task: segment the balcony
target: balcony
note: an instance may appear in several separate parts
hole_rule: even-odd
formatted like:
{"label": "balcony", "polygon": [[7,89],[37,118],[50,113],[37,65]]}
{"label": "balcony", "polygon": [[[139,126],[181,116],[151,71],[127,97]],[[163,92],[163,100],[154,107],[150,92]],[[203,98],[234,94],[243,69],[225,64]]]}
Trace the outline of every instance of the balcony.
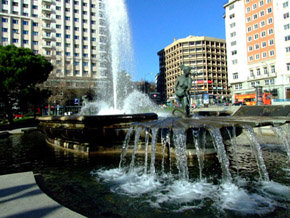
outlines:
{"label": "balcony", "polygon": [[48,21],[51,22],[52,20],[53,19],[49,16],[43,16],[41,17],[44,21]]}
{"label": "balcony", "polygon": [[53,31],[53,30],[51,26],[43,25],[42,24],[42,29],[46,31]]}
{"label": "balcony", "polygon": [[47,49],[49,50],[53,48],[53,46],[52,45],[48,45],[44,44],[43,46],[42,44],[42,48]]}
{"label": "balcony", "polygon": [[42,38],[48,40],[52,40],[52,35],[48,35],[44,34],[43,33]]}
{"label": "balcony", "polygon": [[42,11],[46,13],[51,13],[52,11],[51,7],[49,6],[42,6]]}

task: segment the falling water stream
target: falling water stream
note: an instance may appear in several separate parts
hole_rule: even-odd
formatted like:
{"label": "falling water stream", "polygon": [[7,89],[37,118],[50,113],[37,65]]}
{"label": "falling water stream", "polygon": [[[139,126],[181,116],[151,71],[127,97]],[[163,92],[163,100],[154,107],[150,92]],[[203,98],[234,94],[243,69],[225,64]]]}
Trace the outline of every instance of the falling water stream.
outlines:
{"label": "falling water stream", "polygon": [[[273,200],[270,196],[278,194],[283,201],[290,202],[289,196],[280,193],[281,191],[290,194],[290,188],[272,181],[269,178],[269,174],[266,167],[261,146],[254,132],[253,128],[247,125],[241,125],[250,142],[250,147],[256,164],[256,168],[253,172],[258,171],[259,179],[255,181],[250,181],[246,178],[244,173],[245,167],[240,160],[240,146],[237,140],[236,127],[232,127],[226,131],[234,153],[231,160],[228,155],[222,132],[218,127],[212,126],[205,126],[191,129],[192,135],[188,138],[188,129],[182,128],[163,127],[167,121],[160,121],[160,125],[155,123],[147,125],[141,125],[135,124],[135,137],[133,141],[130,170],[127,170],[125,166],[120,167],[118,172],[120,179],[116,179],[114,175],[109,176],[102,170],[97,172],[98,177],[102,179],[105,174],[106,181],[115,182],[119,188],[114,190],[122,194],[136,196],[143,196],[152,208],[165,208],[170,209],[167,207],[175,208],[171,212],[179,213],[180,212],[199,210],[210,202],[214,202],[212,206],[219,211],[227,210],[242,215],[249,214],[253,215],[257,214],[260,215],[272,213],[278,205],[277,199]],[[212,170],[217,173],[216,177],[208,176],[208,171],[207,167],[208,161],[205,156],[206,148],[210,144],[214,147],[219,165]],[[189,163],[187,146],[191,140],[196,154],[196,165],[193,167],[198,170],[193,177],[192,173],[193,168],[188,166]],[[255,184],[260,191],[255,194],[245,188],[249,184]],[[124,142],[123,150],[128,148],[130,143],[131,131],[129,131]],[[120,163],[124,162],[126,153],[122,152]],[[231,170],[231,162],[236,165],[237,171]],[[148,175],[148,160],[151,155],[150,170]],[[137,148],[140,153],[144,150],[144,158],[137,154]],[[278,134],[284,144],[283,134]],[[156,159],[156,154],[161,155],[160,160]],[[281,131],[280,128],[274,127],[274,131]],[[219,168],[221,171],[221,178],[218,173]],[[138,165],[136,165],[136,157],[138,160]],[[140,137],[144,131],[144,137]],[[254,165],[250,165],[253,170]],[[171,160],[173,157],[175,161]]]}

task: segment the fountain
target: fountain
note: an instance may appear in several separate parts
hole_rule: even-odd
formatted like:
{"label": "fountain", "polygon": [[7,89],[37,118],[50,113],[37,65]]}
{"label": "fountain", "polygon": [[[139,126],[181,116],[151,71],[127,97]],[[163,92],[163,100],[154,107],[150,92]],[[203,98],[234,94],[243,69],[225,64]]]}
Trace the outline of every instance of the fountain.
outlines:
{"label": "fountain", "polygon": [[[191,116],[187,109],[185,117],[158,117],[156,113],[141,113],[143,108],[128,109],[125,105],[131,106],[138,98],[145,99],[140,93],[133,92],[128,99],[121,103],[117,102],[118,96],[116,83],[119,71],[124,63],[120,58],[121,45],[130,48],[127,43],[118,41],[124,37],[130,41],[130,37],[123,35],[129,32],[121,27],[120,22],[128,24],[124,1],[120,0],[114,1],[106,0],[105,5],[111,41],[109,50],[111,54],[110,59],[114,94],[113,111],[122,114],[100,115],[85,115],[65,117],[45,117],[39,118],[40,122],[39,127],[46,134],[48,143],[71,149],[77,150],[89,154],[98,154],[111,151],[120,153],[120,159],[118,167],[109,169],[103,168],[92,171],[91,175],[96,176],[96,181],[105,186],[109,186],[110,192],[118,196],[123,195],[133,205],[149,208],[159,212],[163,215],[173,214],[192,215],[221,215],[234,216],[271,214],[278,209],[284,211],[289,205],[290,190],[288,186],[289,172],[289,131],[285,126],[289,125],[289,107],[282,110],[287,114],[282,116],[280,107],[274,109],[262,106],[256,108],[256,112],[246,113],[249,109],[243,107],[239,108],[230,116]],[[268,150],[269,143],[258,139],[255,129],[272,125],[272,130],[278,136],[282,146],[278,146],[282,165],[278,170],[282,178],[272,181],[273,173],[265,159],[265,146]],[[125,111],[117,106],[124,105]],[[89,107],[96,107],[93,102]],[[105,106],[100,106],[99,113]],[[205,208],[210,211],[201,212]],[[247,158],[251,160],[249,165]],[[120,20],[117,15],[121,14]],[[99,105],[110,105],[109,103]]]}

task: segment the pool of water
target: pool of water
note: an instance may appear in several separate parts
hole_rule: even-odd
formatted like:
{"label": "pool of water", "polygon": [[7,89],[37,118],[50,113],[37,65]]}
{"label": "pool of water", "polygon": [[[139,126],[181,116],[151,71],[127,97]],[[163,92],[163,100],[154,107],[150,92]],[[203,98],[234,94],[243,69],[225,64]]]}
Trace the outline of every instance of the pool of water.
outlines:
{"label": "pool of water", "polygon": [[169,160],[165,159],[163,170],[160,158],[156,160],[156,175],[144,174],[144,155],[137,155],[134,169],[129,172],[128,165],[119,170],[120,155],[98,155],[91,157],[82,156],[47,146],[42,134],[35,132],[23,135],[14,135],[0,141],[0,174],[4,174],[28,171],[33,171],[40,186],[47,194],[62,204],[77,212],[89,217],[123,216],[138,217],[158,217],[162,216],[173,217],[205,216],[218,217],[235,217],[246,216],[250,217],[263,216],[276,216],[285,217],[289,216],[290,200],[290,169],[286,154],[282,147],[271,144],[262,144],[262,150],[270,181],[264,182],[260,180],[255,158],[251,153],[251,147],[247,145],[239,145],[239,149],[235,153],[228,147],[228,154],[230,161],[230,169],[233,179],[231,183],[223,182],[221,178],[221,167],[215,155],[205,159],[201,179],[197,159],[193,158],[188,162],[189,180],[178,180],[178,170],[175,166],[173,159],[169,165]]}

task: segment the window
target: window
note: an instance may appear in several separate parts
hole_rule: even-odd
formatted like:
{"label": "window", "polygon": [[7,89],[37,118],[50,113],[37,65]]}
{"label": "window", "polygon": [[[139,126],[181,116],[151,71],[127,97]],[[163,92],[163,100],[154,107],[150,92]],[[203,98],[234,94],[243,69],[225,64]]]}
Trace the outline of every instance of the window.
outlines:
{"label": "window", "polygon": [[235,59],[233,60],[232,61],[233,66],[234,65],[238,63],[238,61],[239,60]]}
{"label": "window", "polygon": [[262,42],[261,48],[262,47],[263,48],[267,46],[267,43],[266,42]]}
{"label": "window", "polygon": [[61,37],[61,34],[60,33],[56,33],[56,37]]}
{"label": "window", "polygon": [[251,17],[247,17],[247,23],[251,21]]}
{"label": "window", "polygon": [[249,56],[249,61],[253,61],[253,56]]}
{"label": "window", "polygon": [[88,62],[83,62],[83,66],[88,66]]}
{"label": "window", "polygon": [[13,41],[12,39],[13,43],[18,43],[20,41],[17,39],[13,39]]}
{"label": "window", "polygon": [[268,19],[268,24],[272,24],[273,22],[273,18],[272,17]]}
{"label": "window", "polygon": [[254,30],[258,29],[258,24],[254,24],[254,29],[253,27]]}
{"label": "window", "polygon": [[255,4],[257,3],[253,4],[252,9],[253,7],[253,10],[257,9],[257,4]]}
{"label": "window", "polygon": [[266,58],[267,56],[267,52],[263,52],[262,55],[263,58]]}
{"label": "window", "polygon": [[79,57],[79,53],[74,53],[75,58],[76,57]]}
{"label": "window", "polygon": [[252,28],[250,25],[247,29],[247,32],[251,32]]}
{"label": "window", "polygon": [[272,28],[268,30],[268,34],[270,35],[273,34],[273,29]]}
{"label": "window", "polygon": [[290,63],[287,63],[287,71],[290,71]]}
{"label": "window", "polygon": [[233,79],[238,79],[238,73],[233,73]]}
{"label": "window", "polygon": [[258,15],[256,14],[253,15],[253,20],[257,19],[258,17]]}
{"label": "window", "polygon": [[260,17],[263,17],[265,15],[265,11],[263,10],[261,11],[260,12]]}
{"label": "window", "polygon": [[286,36],[285,37],[285,41],[289,41],[290,39],[290,35]]}
{"label": "window", "polygon": [[65,20],[68,21],[70,20],[70,17],[65,17]]}
{"label": "window", "polygon": [[249,8],[251,7],[247,7],[246,12],[249,13],[251,9]]}
{"label": "window", "polygon": [[61,10],[61,7],[60,6],[56,6],[56,10]]}
{"label": "window", "polygon": [[236,36],[236,32],[233,32],[229,35],[232,37]]}
{"label": "window", "polygon": [[60,15],[56,15],[56,19],[61,19],[61,16]]}
{"label": "window", "polygon": [[266,36],[266,32],[264,31],[262,32],[261,33],[261,37],[265,37]]}
{"label": "window", "polygon": [[264,67],[263,70],[265,75],[269,74],[268,73],[268,71],[267,67]]}
{"label": "window", "polygon": [[4,23],[8,22],[8,18],[2,18],[2,22]]}
{"label": "window", "polygon": [[[234,42],[231,42],[231,46],[235,46],[236,45],[236,41],[232,41]],[[94,41],[95,41],[95,40],[94,39]]]}
{"label": "window", "polygon": [[271,68],[271,73],[274,74],[275,74],[275,65],[272,65]]}
{"label": "window", "polygon": [[74,21],[77,22],[79,21],[79,18],[74,18]]}
{"label": "window", "polygon": [[263,0],[259,2],[259,5],[260,7],[264,5],[264,1]]}
{"label": "window", "polygon": [[12,32],[16,34],[20,33],[19,32],[18,29],[13,29]]}
{"label": "window", "polygon": [[284,30],[286,30],[290,29],[290,24],[286,24],[285,26],[284,24]]}
{"label": "window", "polygon": [[248,38],[248,42],[252,41],[252,36],[249,36]]}
{"label": "window", "polygon": [[8,32],[8,28],[2,28],[2,32]]}
{"label": "window", "polygon": [[229,6],[229,10],[230,10],[234,9],[234,4],[233,4]]}
{"label": "window", "polygon": [[251,82],[251,87],[255,87],[255,82]]}
{"label": "window", "polygon": [[265,85],[269,85],[269,80],[265,80]]}
{"label": "window", "polygon": [[[76,31],[79,31],[79,27],[74,27],[75,32]],[[86,30],[88,29],[83,29]],[[86,32],[88,31],[83,31]]]}
{"label": "window", "polygon": [[250,47],[249,45],[248,50],[250,53],[253,49],[253,47],[251,46]]}
{"label": "window", "polygon": [[61,28],[61,25],[60,24],[56,24],[56,28],[59,29]]}
{"label": "window", "polygon": [[36,36],[38,36],[38,32],[33,31],[33,35]]}
{"label": "window", "polygon": [[27,30],[23,30],[23,34],[26,35],[28,34],[28,31]]}
{"label": "window", "polygon": [[65,26],[66,31],[67,30],[70,30],[70,26]]}
{"label": "window", "polygon": [[34,45],[38,45],[38,41],[33,41],[32,44]]}
{"label": "window", "polygon": [[237,50],[233,50],[235,51],[232,51],[232,55],[236,55],[237,54]]}
{"label": "window", "polygon": [[267,3],[271,3],[273,1],[271,0],[267,0]]}
{"label": "window", "polygon": [[259,34],[258,33],[254,35],[254,39],[257,40],[259,38]]}
{"label": "window", "polygon": [[74,65],[77,66],[79,65],[79,62],[74,62]]}
{"label": "window", "polygon": [[71,35],[67,34],[66,33],[65,38],[69,39],[67,38],[70,38],[70,36]]}
{"label": "window", "polygon": [[61,52],[60,51],[56,51],[56,55],[61,55]]}
{"label": "window", "polygon": [[259,48],[259,44],[255,44],[255,50],[258,50]]}
{"label": "window", "polygon": [[84,52],[83,57],[88,57],[88,55],[89,54],[85,53]]}
{"label": "window", "polygon": [[275,53],[274,50],[271,50],[270,52],[270,56],[274,56]]}
{"label": "window", "polygon": [[59,47],[61,46],[61,42],[56,42],[56,46]]}
{"label": "window", "polygon": [[286,53],[289,53],[290,51],[290,47],[286,47]]}
{"label": "window", "polygon": [[284,19],[290,18],[289,17],[289,12],[288,12],[284,14],[283,15]]}
{"label": "window", "polygon": [[267,9],[267,12],[268,14],[272,12],[272,8],[271,7]]}
{"label": "window", "polygon": [[78,40],[76,39],[79,39],[79,36],[75,35],[74,38],[74,39]]}
{"label": "window", "polygon": [[283,8],[289,7],[288,6],[288,1],[287,1],[283,3]]}
{"label": "window", "polygon": [[28,25],[28,21],[25,21],[24,19],[23,24],[24,25]]}
{"label": "window", "polygon": [[265,26],[265,21],[261,21],[260,26],[263,27]]}
{"label": "window", "polygon": [[235,17],[235,14],[232,14],[229,16],[231,20],[233,18]]}
{"label": "window", "polygon": [[70,52],[65,52],[66,57],[67,56],[70,56]]}
{"label": "window", "polygon": [[259,60],[260,58],[260,54],[256,54],[255,57],[256,60]]}
{"label": "window", "polygon": [[258,68],[257,71],[257,76],[260,76],[261,74],[260,68]]}
{"label": "window", "polygon": [[271,45],[269,46],[274,45],[274,39],[270,39],[272,40],[269,40],[269,45]]}
{"label": "window", "polygon": [[8,42],[8,38],[4,37],[2,37],[2,42]]}

